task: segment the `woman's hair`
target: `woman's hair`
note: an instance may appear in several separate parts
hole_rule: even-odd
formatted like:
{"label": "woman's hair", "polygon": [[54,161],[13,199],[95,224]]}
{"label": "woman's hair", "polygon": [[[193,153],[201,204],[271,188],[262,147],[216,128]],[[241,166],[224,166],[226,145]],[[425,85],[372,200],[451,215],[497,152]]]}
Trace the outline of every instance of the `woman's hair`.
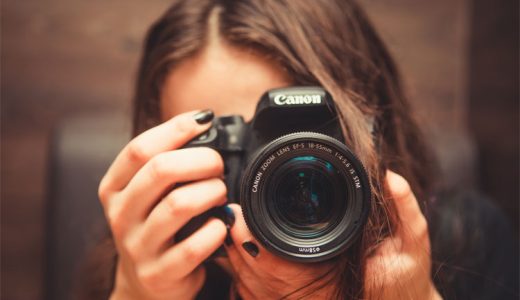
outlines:
{"label": "woman's hair", "polygon": [[[354,1],[337,0],[176,0],[171,7],[151,28],[147,36],[137,78],[134,105],[134,135],[160,123],[161,119],[160,94],[165,77],[176,65],[200,52],[207,44],[211,31],[217,32],[219,40],[229,45],[259,53],[275,63],[290,77],[295,85],[320,85],[330,92],[336,102],[347,144],[356,153],[367,169],[371,179],[371,187],[374,194],[370,216],[359,243],[341,256],[331,277],[337,286],[338,297],[352,299],[363,298],[364,288],[364,266],[367,257],[378,242],[390,234],[399,223],[395,209],[385,196],[384,183],[385,169],[390,169],[406,177],[419,201],[426,201],[433,188],[435,176],[431,156],[413,118],[410,106],[402,89],[399,74],[391,57],[363,11]],[[376,129],[372,132],[366,125],[372,121]],[[210,22],[213,17],[217,22]]]}

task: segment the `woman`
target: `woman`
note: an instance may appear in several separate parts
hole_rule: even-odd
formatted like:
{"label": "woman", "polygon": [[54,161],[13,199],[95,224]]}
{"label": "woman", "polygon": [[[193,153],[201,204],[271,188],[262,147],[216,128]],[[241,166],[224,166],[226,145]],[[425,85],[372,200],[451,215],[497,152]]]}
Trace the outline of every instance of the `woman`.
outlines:
{"label": "woman", "polygon": [[[362,299],[442,299],[431,276],[432,259],[427,222],[419,206],[426,208],[434,192],[435,172],[430,154],[422,139],[402,90],[395,65],[364,14],[355,2],[338,0],[276,1],[177,0],[159,21],[149,31],[140,67],[135,98],[135,138],[120,152],[100,184],[99,193],[117,251],[105,290],[112,299],[189,299],[197,297],[211,299]],[[358,242],[339,257],[325,263],[303,264],[286,261],[272,254],[255,241],[244,222],[239,204],[228,205],[226,220],[211,219],[185,240],[174,244],[169,242],[176,232],[193,217],[209,209],[226,203],[226,187],[222,181],[223,161],[217,152],[208,148],[178,149],[208,128],[213,115],[239,114],[250,120],[260,95],[269,89],[293,85],[320,85],[331,93],[337,104],[346,142],[367,168],[374,197],[368,222]],[[202,263],[224,243],[228,258],[219,258],[209,265]],[[375,131],[368,130],[367,122],[375,123]],[[171,190],[171,185],[189,182]]]}

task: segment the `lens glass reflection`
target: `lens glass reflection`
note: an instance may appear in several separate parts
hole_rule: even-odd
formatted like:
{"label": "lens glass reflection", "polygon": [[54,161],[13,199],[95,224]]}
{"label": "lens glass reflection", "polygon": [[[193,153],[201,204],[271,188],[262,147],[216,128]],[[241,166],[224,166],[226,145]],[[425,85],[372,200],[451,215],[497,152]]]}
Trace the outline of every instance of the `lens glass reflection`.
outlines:
{"label": "lens glass reflection", "polygon": [[340,174],[330,163],[315,156],[299,156],[291,159],[281,165],[277,173],[281,174],[274,179],[275,187],[271,195],[273,206],[273,212],[284,225],[297,230],[310,231],[315,231],[327,227],[329,223],[344,213],[341,209],[346,198],[339,197],[344,194],[340,190],[345,188],[341,185]]}

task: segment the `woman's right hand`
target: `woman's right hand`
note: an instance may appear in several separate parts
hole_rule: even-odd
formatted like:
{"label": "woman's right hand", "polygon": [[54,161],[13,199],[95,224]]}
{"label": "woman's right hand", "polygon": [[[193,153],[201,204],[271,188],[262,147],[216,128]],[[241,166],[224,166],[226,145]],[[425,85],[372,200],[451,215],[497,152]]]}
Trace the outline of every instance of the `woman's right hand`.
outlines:
{"label": "woman's right hand", "polygon": [[[179,115],[162,124],[143,133],[132,140],[119,154],[105,175],[99,186],[99,196],[116,244],[119,256],[116,273],[115,284],[111,299],[191,299],[195,297],[205,281],[205,269],[199,265],[222,244],[226,235],[226,226],[221,220],[211,219],[189,237],[176,244],[172,243],[174,234],[193,217],[213,207],[223,205],[226,201],[226,187],[222,180],[223,160],[215,150],[208,148],[177,149],[209,128],[209,123],[213,116],[211,111],[196,113],[192,112]],[[175,183],[190,183],[171,190]]]}

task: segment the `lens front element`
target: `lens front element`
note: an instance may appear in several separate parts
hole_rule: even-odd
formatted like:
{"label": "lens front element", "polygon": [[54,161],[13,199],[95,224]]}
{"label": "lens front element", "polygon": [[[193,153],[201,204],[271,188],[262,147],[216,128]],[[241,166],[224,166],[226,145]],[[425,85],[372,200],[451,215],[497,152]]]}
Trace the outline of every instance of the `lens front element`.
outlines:
{"label": "lens front element", "polygon": [[340,172],[327,161],[312,155],[294,157],[288,160],[281,165],[276,173],[271,178],[273,189],[267,190],[269,212],[273,217],[280,227],[286,228],[286,232],[303,237],[313,237],[329,227],[337,224],[338,214],[343,208],[346,197]]}

